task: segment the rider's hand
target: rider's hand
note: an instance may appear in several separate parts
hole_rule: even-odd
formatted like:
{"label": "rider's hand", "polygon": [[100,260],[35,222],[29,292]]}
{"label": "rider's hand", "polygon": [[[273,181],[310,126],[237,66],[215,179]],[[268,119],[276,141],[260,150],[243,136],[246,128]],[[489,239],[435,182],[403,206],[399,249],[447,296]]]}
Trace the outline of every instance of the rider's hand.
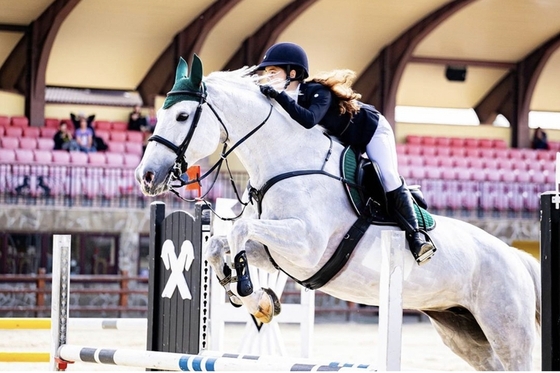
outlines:
{"label": "rider's hand", "polygon": [[269,98],[275,98],[278,96],[279,92],[275,90],[272,86],[268,85],[261,85],[260,88],[261,93],[262,93]]}

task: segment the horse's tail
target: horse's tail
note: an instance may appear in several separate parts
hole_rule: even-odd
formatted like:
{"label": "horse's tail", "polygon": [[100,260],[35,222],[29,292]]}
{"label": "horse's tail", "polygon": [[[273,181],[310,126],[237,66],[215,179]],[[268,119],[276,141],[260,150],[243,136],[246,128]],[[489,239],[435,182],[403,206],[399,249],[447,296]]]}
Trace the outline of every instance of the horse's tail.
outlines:
{"label": "horse's tail", "polygon": [[524,264],[528,271],[532,279],[536,297],[536,307],[535,320],[540,333],[541,319],[541,268],[539,262],[530,254],[522,250],[517,249],[518,255]]}

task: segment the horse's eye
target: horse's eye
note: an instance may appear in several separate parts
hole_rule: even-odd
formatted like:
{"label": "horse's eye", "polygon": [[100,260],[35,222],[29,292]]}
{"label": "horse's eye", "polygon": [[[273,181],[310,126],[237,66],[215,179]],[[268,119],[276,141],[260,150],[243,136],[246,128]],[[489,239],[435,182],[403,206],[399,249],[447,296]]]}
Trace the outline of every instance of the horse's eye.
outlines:
{"label": "horse's eye", "polygon": [[188,114],[184,113],[179,113],[177,116],[177,121],[182,122],[183,122],[187,120],[188,120],[189,116]]}

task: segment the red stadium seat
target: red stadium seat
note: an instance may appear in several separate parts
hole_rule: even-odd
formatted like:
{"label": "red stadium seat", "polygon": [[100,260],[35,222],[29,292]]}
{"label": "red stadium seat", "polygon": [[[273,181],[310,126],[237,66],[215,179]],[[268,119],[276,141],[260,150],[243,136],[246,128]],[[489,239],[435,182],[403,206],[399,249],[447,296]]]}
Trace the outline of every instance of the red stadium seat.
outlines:
{"label": "red stadium seat", "polygon": [[103,139],[105,143],[108,143],[110,140],[110,131],[106,130],[96,130],[95,133],[96,136]]}
{"label": "red stadium seat", "polygon": [[69,153],[70,155],[70,163],[73,165],[85,166],[89,163],[88,160],[88,154],[84,152],[78,151],[73,151]]}
{"label": "red stadium seat", "polygon": [[20,138],[23,136],[23,127],[14,127],[10,126],[5,128],[5,136],[9,137]]}
{"label": "red stadium seat", "polygon": [[127,135],[125,131],[114,131],[110,132],[110,141],[115,141],[125,142],[127,138]]}
{"label": "red stadium seat", "polygon": [[407,135],[406,138],[406,143],[409,144],[421,145],[421,136],[413,135]]}
{"label": "red stadium seat", "polygon": [[469,148],[474,147],[478,147],[479,145],[479,139],[475,138],[465,138],[464,141],[464,146]]}
{"label": "red stadium seat", "polygon": [[0,163],[2,164],[11,163],[15,162],[15,151],[12,149],[0,148]]}
{"label": "red stadium seat", "polygon": [[36,138],[22,137],[19,142],[19,147],[23,149],[36,149],[37,147],[37,140]]}
{"label": "red stadium seat", "polygon": [[11,126],[25,128],[23,127],[28,127],[29,123],[29,121],[27,117],[23,116],[12,116],[11,119]]}
{"label": "red stadium seat", "polygon": [[425,146],[435,146],[436,144],[436,138],[432,136],[421,136],[421,144]]}
{"label": "red stadium seat", "polygon": [[23,149],[19,148],[21,149],[15,149],[15,152],[16,162],[21,163],[28,164],[32,164],[34,161],[34,154],[32,149]]}
{"label": "red stadium seat", "polygon": [[492,148],[480,148],[480,154],[479,152],[480,157],[485,158],[494,158],[496,154],[496,151]]}
{"label": "red stadium seat", "polygon": [[136,142],[143,143],[144,138],[144,134],[143,132],[135,131],[127,131],[127,141],[132,142]]}
{"label": "red stadium seat", "polygon": [[465,156],[468,157],[480,157],[480,148],[476,147],[467,147],[465,151]]}
{"label": "red stadium seat", "polygon": [[92,153],[88,153],[88,163],[93,166],[105,166],[106,164],[106,158],[105,153],[99,152],[94,152]]}
{"label": "red stadium seat", "polygon": [[19,138],[17,137],[4,136],[0,138],[0,146],[1,148],[10,149],[15,149],[19,148]]}
{"label": "red stadium seat", "polygon": [[464,138],[462,138],[452,137],[450,140],[450,146],[453,147],[464,147]]}
{"label": "red stadium seat", "polygon": [[143,149],[143,145],[140,143],[131,143],[127,142],[126,144],[125,142],[125,147],[126,153],[134,154],[138,155],[142,155],[144,150]]}
{"label": "red stadium seat", "polygon": [[441,147],[447,147],[451,146],[451,139],[450,137],[438,136],[435,138],[436,144],[436,146]]}
{"label": "red stadium seat", "polygon": [[434,146],[423,146],[421,152],[422,150],[422,155],[426,157],[432,157],[436,156],[437,152],[437,148]]}
{"label": "red stadium seat", "polygon": [[95,120],[93,123],[93,127],[96,131],[97,134],[97,130],[103,130],[110,131],[111,129],[111,122],[106,120]]}
{"label": "red stadium seat", "polygon": [[58,129],[61,121],[57,118],[45,118],[45,123],[44,127]]}
{"label": "red stadium seat", "polygon": [[41,137],[37,139],[37,149],[46,150],[53,150],[54,148],[54,140],[51,138],[41,138]]}
{"label": "red stadium seat", "polygon": [[52,154],[51,149],[36,149],[33,151],[34,157],[34,161],[35,163],[44,164],[50,164],[52,161]]}
{"label": "red stadium seat", "polygon": [[52,139],[58,130],[59,129],[48,127],[42,127],[40,130],[40,137]]}
{"label": "red stadium seat", "polygon": [[70,165],[70,153],[64,150],[53,150],[52,153],[52,163],[60,165]]}
{"label": "red stadium seat", "polygon": [[478,146],[482,148],[493,148],[493,140],[491,139],[481,138],[483,139],[479,139]]}
{"label": "red stadium seat", "polygon": [[122,153],[105,152],[106,158],[106,163],[108,166],[117,167],[122,167],[124,163],[123,157]]}
{"label": "red stadium seat", "polygon": [[108,144],[108,151],[114,153],[125,153],[126,149],[125,148],[125,144],[124,142],[114,141],[109,141]]}
{"label": "red stadium seat", "polygon": [[40,136],[40,128],[38,127],[27,127],[23,129],[23,136],[25,137],[29,137],[36,138]]}
{"label": "red stadium seat", "polygon": [[114,131],[126,131],[128,128],[128,123],[123,121],[113,121],[111,124],[111,129]]}
{"label": "red stadium seat", "polygon": [[507,142],[505,140],[501,139],[494,139],[493,138],[492,143],[493,148],[500,149],[506,149],[508,146]]}
{"label": "red stadium seat", "polygon": [[2,116],[4,115],[0,116],[0,126],[2,127],[6,127],[10,126],[10,118],[7,116]]}
{"label": "red stadium seat", "polygon": [[437,154],[438,156],[449,157],[451,156],[451,152],[452,148],[448,146],[443,146],[441,147],[437,147]]}

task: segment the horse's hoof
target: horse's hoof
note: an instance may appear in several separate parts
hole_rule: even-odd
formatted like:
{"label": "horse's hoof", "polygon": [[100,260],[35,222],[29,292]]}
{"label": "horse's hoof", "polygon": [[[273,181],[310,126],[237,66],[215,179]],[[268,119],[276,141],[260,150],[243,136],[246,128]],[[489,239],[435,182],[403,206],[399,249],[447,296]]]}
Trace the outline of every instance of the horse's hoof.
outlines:
{"label": "horse's hoof", "polygon": [[280,303],[277,297],[272,290],[262,288],[263,292],[259,301],[258,310],[253,315],[259,322],[264,323],[268,323],[280,312],[281,308]]}
{"label": "horse's hoof", "polygon": [[274,316],[277,316],[281,311],[281,304],[277,296],[274,291],[269,288],[263,288],[263,291],[270,295],[271,298],[274,306]]}
{"label": "horse's hoof", "polygon": [[242,303],[236,295],[230,290],[227,293],[229,301],[232,306],[236,308],[242,307],[243,304]]}

